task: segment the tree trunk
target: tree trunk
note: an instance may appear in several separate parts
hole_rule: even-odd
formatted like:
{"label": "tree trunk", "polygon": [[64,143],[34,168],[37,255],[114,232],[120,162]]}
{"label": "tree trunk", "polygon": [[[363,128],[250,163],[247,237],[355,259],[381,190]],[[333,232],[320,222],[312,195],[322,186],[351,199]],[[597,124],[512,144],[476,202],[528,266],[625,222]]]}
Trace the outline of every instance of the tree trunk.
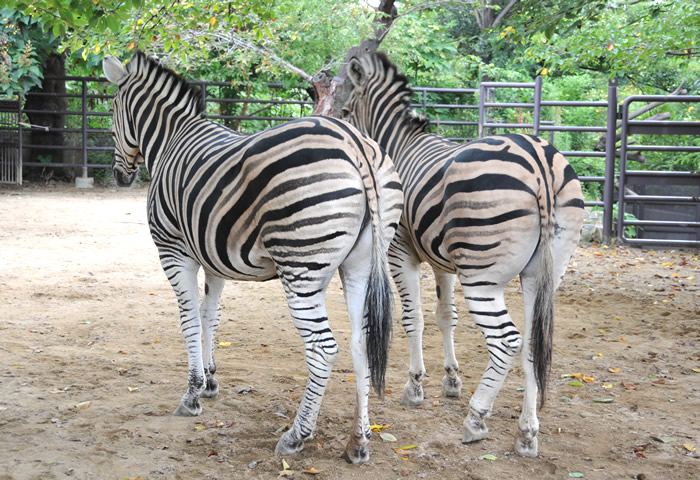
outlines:
{"label": "tree trunk", "polygon": [[[32,125],[48,127],[49,131],[35,127],[30,130],[29,143],[35,145],[46,145],[48,148],[36,147],[31,149],[29,157],[31,162],[40,162],[50,160],[50,163],[64,163],[64,150],[51,148],[48,146],[64,146],[64,133],[59,130],[65,127],[65,114],[56,112],[62,112],[67,110],[66,90],[65,81],[61,79],[54,79],[45,77],[58,77],[65,76],[65,57],[54,52],[48,56],[43,69],[44,78],[41,88],[36,87],[31,90],[27,96],[24,107],[25,110],[31,110],[27,115]],[[31,95],[32,93],[51,94],[59,94],[64,96]],[[65,157],[71,158],[70,154]]]}
{"label": "tree trunk", "polygon": [[313,78],[312,83],[317,96],[312,114],[339,117],[341,110],[351,92],[351,85],[345,81],[347,77],[347,65],[350,59],[356,56],[376,52],[384,37],[390,28],[397,15],[397,11],[394,5],[394,0],[382,0],[377,8],[378,15],[375,20],[374,27],[374,38],[365,39],[357,46],[350,48],[346,55],[346,59],[336,76],[332,78],[326,74],[318,74]]}

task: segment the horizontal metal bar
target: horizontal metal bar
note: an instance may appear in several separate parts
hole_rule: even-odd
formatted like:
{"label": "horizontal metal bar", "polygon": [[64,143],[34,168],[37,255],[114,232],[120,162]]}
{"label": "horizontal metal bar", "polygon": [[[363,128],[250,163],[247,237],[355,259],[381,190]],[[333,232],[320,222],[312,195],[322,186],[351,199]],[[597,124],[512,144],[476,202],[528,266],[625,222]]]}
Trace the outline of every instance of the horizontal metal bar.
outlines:
{"label": "horizontal metal bar", "polygon": [[658,121],[645,120],[641,121],[627,121],[627,130],[628,134],[641,134],[664,135],[700,135],[700,122],[674,121]]}
{"label": "horizontal metal bar", "polygon": [[534,103],[501,103],[489,102],[485,102],[483,107],[490,107],[494,108],[498,107],[505,108],[534,108]]}
{"label": "horizontal metal bar", "polygon": [[466,105],[444,104],[432,104],[426,103],[428,104],[418,103],[412,103],[410,106],[413,108],[420,108],[427,107],[425,108],[448,109],[477,109],[480,107],[477,105]]}
{"label": "horizontal metal bar", "polygon": [[536,84],[533,82],[482,82],[480,86],[487,88],[536,88]]}
{"label": "horizontal metal bar", "polygon": [[521,123],[484,123],[483,126],[485,128],[533,128],[534,126],[533,124]]}
{"label": "horizontal metal bar", "polygon": [[573,157],[597,157],[604,158],[607,154],[604,152],[578,151],[560,151],[564,156]]}
{"label": "horizontal metal bar", "polygon": [[667,239],[638,239],[628,238],[624,236],[622,238],[625,243],[632,245],[640,245],[663,246],[690,247],[700,247],[700,241],[687,240]]}
{"label": "horizontal metal bar", "polygon": [[685,228],[689,227],[696,228],[700,228],[700,222],[690,221],[668,221],[646,220],[623,220],[623,225],[636,226],[647,226],[670,227]]}
{"label": "horizontal metal bar", "polygon": [[470,94],[474,94],[479,92],[479,88],[454,88],[432,87],[411,87],[414,92],[440,93]]}
{"label": "horizontal metal bar", "polygon": [[[66,163],[52,163],[30,162],[22,162],[22,166],[35,167],[66,168],[80,168],[84,166],[82,163],[77,164],[73,163],[68,164]],[[87,168],[111,168],[111,164],[87,164]]]}
{"label": "horizontal metal bar", "polygon": [[604,182],[606,177],[602,176],[580,176],[578,177],[579,181],[588,182]]}
{"label": "horizontal metal bar", "polygon": [[477,126],[479,122],[473,121],[464,121],[442,120],[431,120],[429,123],[432,125],[439,125],[462,126]]}
{"label": "horizontal metal bar", "polygon": [[625,172],[626,176],[645,177],[675,177],[700,178],[700,172],[680,171],[661,171],[663,172],[640,170],[628,170]]}
{"label": "horizontal metal bar", "polygon": [[593,126],[554,126],[540,125],[540,131],[551,131],[574,132],[603,132],[603,133],[607,131],[607,127],[603,126],[599,127]]}
{"label": "horizontal metal bar", "polygon": [[604,202],[602,201],[584,201],[584,205],[585,207],[592,206],[599,206],[603,207],[604,206]]}
{"label": "horizontal metal bar", "polygon": [[700,146],[673,146],[651,145],[627,145],[627,152],[634,151],[648,151],[671,152],[700,152]]}
{"label": "horizontal metal bar", "polygon": [[700,203],[700,197],[684,196],[665,196],[643,195],[625,195],[624,198],[625,202],[638,203],[676,203],[680,204],[683,203]]}
{"label": "horizontal metal bar", "polygon": [[607,107],[608,105],[607,101],[542,101],[541,106],[558,106],[581,107]]}

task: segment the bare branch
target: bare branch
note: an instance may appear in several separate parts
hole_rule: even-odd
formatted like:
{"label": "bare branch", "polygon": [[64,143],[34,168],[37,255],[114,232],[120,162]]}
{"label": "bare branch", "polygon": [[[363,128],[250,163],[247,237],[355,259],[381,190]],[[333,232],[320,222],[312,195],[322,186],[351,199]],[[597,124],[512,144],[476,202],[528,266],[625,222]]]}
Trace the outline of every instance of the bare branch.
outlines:
{"label": "bare branch", "polygon": [[512,9],[518,1],[519,0],[511,0],[506,6],[502,8],[501,12],[499,14],[496,18],[491,26],[494,27],[498,26],[508,14]]}

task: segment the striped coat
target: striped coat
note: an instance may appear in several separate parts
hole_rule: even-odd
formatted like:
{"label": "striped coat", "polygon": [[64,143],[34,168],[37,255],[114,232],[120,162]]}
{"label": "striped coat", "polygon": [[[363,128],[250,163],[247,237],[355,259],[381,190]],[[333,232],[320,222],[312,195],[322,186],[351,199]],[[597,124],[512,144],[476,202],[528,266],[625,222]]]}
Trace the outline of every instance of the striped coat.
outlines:
{"label": "striped coat", "polygon": [[[409,379],[404,388],[403,404],[418,405],[423,399],[422,383],[426,374],[422,353],[423,318],[420,302],[419,265],[425,261],[432,267],[436,279],[438,304],[436,314],[445,349],[443,396],[460,396],[461,386],[453,340],[457,317],[454,301],[455,281],[460,282],[470,314],[484,335],[488,349],[488,365],[469,404],[469,413],[464,422],[464,443],[485,438],[488,432],[484,420],[490,414],[495,399],[512,364],[516,352],[520,349],[526,384],[519,434],[515,448],[520,455],[537,456],[537,434],[539,427],[536,410],[538,391],[543,402],[551,363],[554,293],[578,242],[583,216],[583,198],[577,176],[562,154],[541,138],[524,135],[508,135],[484,138],[467,144],[457,144],[425,131],[427,123],[409,108],[410,90],[406,79],[383,53],[351,59],[348,70],[353,90],[343,110],[345,118],[380,143],[393,159],[404,187],[405,201],[401,223],[390,249],[390,265],[402,302],[402,323],[409,337],[410,355]],[[523,337],[512,321],[505,304],[504,291],[506,284],[520,274],[525,306],[525,331]]]}
{"label": "striped coat", "polygon": [[[390,159],[376,143],[342,120],[315,117],[297,120],[254,135],[244,136],[203,118],[200,95],[186,81],[138,51],[126,69],[112,56],[104,60],[106,78],[120,86],[113,105],[113,131],[115,142],[114,173],[119,185],[130,185],[143,162],[151,175],[148,196],[148,222],[163,268],[178,298],[181,327],[188,351],[188,388],[174,414],[197,415],[201,412],[200,398],[218,395],[213,345],[220,314],[219,299],[226,279],[262,281],[278,277],[285,289],[290,315],[304,341],[309,380],[292,428],[280,438],[275,452],[287,455],[302,450],[304,440],[312,435],[329,375],[338,351],[325,309],[325,292],[334,271],[340,271],[352,330],[352,349],[357,381],[357,409],[345,456],[352,463],[367,461],[370,430],[367,407],[370,382],[382,394],[391,324],[391,294],[386,265],[388,245],[398,224],[402,206],[401,184]],[[200,267],[205,271],[205,291],[200,306],[197,278]]]}

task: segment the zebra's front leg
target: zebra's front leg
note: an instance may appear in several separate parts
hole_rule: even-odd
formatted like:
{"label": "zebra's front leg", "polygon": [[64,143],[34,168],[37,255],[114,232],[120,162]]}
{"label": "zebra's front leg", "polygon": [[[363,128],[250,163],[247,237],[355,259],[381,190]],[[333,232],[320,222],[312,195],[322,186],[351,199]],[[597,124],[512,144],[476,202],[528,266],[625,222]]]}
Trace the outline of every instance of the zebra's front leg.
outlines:
{"label": "zebra's front leg", "polygon": [[445,397],[453,397],[457,398],[461,395],[462,382],[458,374],[459,366],[455,355],[454,342],[454,333],[458,319],[454,301],[454,291],[456,279],[456,275],[452,274],[433,268],[436,284],[437,307],[435,312],[437,325],[441,331],[443,337],[444,359],[444,365],[445,375],[442,380],[442,395]]}
{"label": "zebra's front leg", "polygon": [[218,382],[214,376],[216,371],[216,365],[214,357],[214,342],[216,331],[218,327],[220,319],[220,298],[225,282],[225,280],[206,271],[205,276],[205,293],[201,308],[201,314],[204,339],[204,366],[206,378],[206,386],[201,395],[206,398],[212,398],[217,396],[219,392],[219,387]]}
{"label": "zebra's front leg", "polygon": [[488,351],[488,365],[474,394],[471,398],[469,404],[469,412],[464,421],[464,428],[463,443],[473,442],[486,438],[489,433],[484,420],[491,414],[494,402],[512,365],[516,353],[520,347],[522,337],[510,318],[505,306],[502,288],[498,287],[494,290],[464,288],[467,282],[462,282],[466,301],[473,319],[485,337]]}
{"label": "zebra's front leg", "polygon": [[161,255],[161,262],[176,295],[180,312],[181,328],[188,354],[188,387],[173,415],[182,416],[198,416],[202,410],[199,399],[202,392],[205,388],[206,382],[202,356],[201,331],[201,323],[198,302],[198,292],[197,273],[200,266],[190,259],[180,260],[173,260],[172,256]]}
{"label": "zebra's front leg", "polygon": [[408,338],[409,346],[409,378],[404,387],[404,393],[401,401],[402,405],[416,406],[422,404],[424,397],[422,385],[426,375],[422,351],[422,338],[424,327],[424,320],[422,312],[420,284],[420,262],[412,247],[404,240],[406,236],[405,228],[401,223],[389,249],[389,264],[395,284],[401,300],[402,310],[402,325]]}
{"label": "zebra's front leg", "polygon": [[304,394],[292,427],[282,435],[277,444],[275,451],[276,455],[289,455],[304,450],[304,441],[312,437],[323,397],[338,351],[338,347],[330,329],[325,307],[325,286],[313,296],[307,297],[296,297],[292,290],[285,285],[287,292],[290,311],[295,325],[304,342],[306,360],[309,376]]}

